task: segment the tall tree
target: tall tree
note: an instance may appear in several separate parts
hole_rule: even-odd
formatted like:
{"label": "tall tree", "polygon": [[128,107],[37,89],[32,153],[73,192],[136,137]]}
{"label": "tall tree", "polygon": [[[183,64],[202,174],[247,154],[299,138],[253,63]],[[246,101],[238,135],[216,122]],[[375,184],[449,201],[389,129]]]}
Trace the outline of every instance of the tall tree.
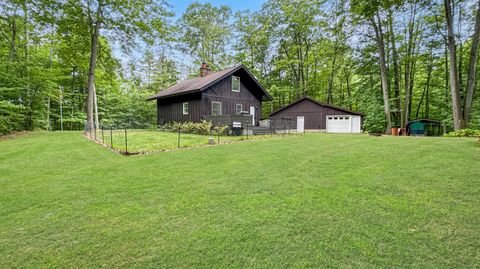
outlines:
{"label": "tall tree", "polygon": [[478,50],[480,38],[480,1],[477,2],[475,25],[474,26],[474,31],[471,40],[472,44],[471,45],[470,57],[469,61],[468,70],[466,90],[463,114],[465,125],[469,128],[470,123],[473,104],[476,85],[476,80],[478,57]]}
{"label": "tall tree", "polygon": [[178,44],[177,48],[184,53],[192,57],[197,64],[204,61],[209,63],[209,65],[215,69],[225,67],[230,63],[230,56],[228,52],[228,46],[233,38],[232,35],[232,27],[229,22],[231,17],[231,11],[230,7],[224,5],[217,7],[209,3],[202,4],[198,2],[194,2],[188,6],[186,11],[179,20],[177,24],[179,33],[178,40]]}
{"label": "tall tree", "polygon": [[376,15],[369,18],[372,28],[374,29],[379,61],[380,69],[381,83],[383,95],[384,107],[384,111],[386,122],[386,133],[390,135],[392,125],[391,120],[391,116],[389,98],[388,72],[385,57],[385,50],[384,35],[380,18],[377,11]]}
{"label": "tall tree", "polygon": [[[134,43],[137,37],[142,38],[145,42],[151,43],[156,35],[162,35],[165,31],[166,25],[165,18],[170,15],[166,10],[164,3],[153,0],[143,1],[107,1],[103,0],[89,1],[83,1],[65,0],[67,1],[64,5],[64,11],[67,16],[74,16],[87,17],[87,26],[90,30],[91,35],[90,54],[90,59],[88,77],[87,122],[89,129],[94,129],[94,109],[96,96],[95,75],[99,37],[101,36],[101,30],[105,29],[105,35],[114,41],[120,41],[122,46],[126,50]],[[83,26],[84,20],[78,20]]]}

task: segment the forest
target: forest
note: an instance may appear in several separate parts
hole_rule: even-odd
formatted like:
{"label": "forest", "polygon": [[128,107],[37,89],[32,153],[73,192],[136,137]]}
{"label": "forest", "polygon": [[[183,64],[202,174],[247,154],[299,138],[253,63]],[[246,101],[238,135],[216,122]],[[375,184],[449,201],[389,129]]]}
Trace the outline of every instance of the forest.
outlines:
{"label": "forest", "polygon": [[174,14],[174,1],[152,0],[118,1],[107,0],[0,0],[0,134],[24,130],[81,130],[84,126],[125,124],[155,125],[155,103],[145,101],[147,97],[183,79],[196,76],[201,62],[208,62],[214,71],[242,63],[253,73],[272,96],[274,101],[263,103],[264,118],[271,111],[305,96],[365,113],[363,129],[389,132],[391,127],[403,127],[409,120],[427,118],[442,121],[447,131],[480,128],[480,99],[476,92],[478,76],[478,50],[480,34],[480,2],[451,0],[266,0],[259,10],[234,10],[227,5],[217,6],[202,2],[192,2],[182,14]]}

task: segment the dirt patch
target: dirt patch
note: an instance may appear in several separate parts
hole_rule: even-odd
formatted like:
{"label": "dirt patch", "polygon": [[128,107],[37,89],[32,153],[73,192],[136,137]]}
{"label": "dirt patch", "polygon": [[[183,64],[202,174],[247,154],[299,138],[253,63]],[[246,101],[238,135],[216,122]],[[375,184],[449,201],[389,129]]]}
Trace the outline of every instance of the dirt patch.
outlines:
{"label": "dirt patch", "polygon": [[18,131],[20,132],[15,132],[4,135],[0,135],[0,141],[3,140],[11,139],[17,137],[27,135],[31,133],[31,131]]}

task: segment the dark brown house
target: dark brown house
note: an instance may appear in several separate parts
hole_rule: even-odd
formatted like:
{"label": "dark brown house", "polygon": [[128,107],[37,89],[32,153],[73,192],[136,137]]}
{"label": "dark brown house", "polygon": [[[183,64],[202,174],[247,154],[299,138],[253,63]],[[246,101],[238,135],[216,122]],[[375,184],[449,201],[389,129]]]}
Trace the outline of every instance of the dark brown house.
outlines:
{"label": "dark brown house", "polygon": [[361,122],[363,114],[332,105],[319,102],[309,97],[304,97],[271,113],[269,116],[271,120],[286,118],[290,119],[298,126],[297,129],[324,130],[327,132],[342,133],[361,133]]}
{"label": "dark brown house", "polygon": [[200,69],[200,76],[177,83],[169,88],[150,97],[146,100],[157,100],[157,120],[158,124],[175,121],[176,122],[183,122],[188,121],[197,122],[207,117],[226,115],[243,115],[247,114],[251,115],[256,126],[262,114],[262,101],[272,101],[271,97],[257,80],[243,65],[239,65],[216,72],[210,72],[208,65],[204,63]]}

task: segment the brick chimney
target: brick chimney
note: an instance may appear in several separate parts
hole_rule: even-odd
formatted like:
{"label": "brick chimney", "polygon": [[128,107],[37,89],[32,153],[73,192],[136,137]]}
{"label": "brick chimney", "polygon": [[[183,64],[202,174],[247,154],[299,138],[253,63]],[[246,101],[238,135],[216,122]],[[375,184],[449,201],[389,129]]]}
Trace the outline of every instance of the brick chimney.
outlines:
{"label": "brick chimney", "polygon": [[211,71],[208,64],[204,62],[202,62],[200,69],[200,77],[202,77],[207,76],[210,72]]}

